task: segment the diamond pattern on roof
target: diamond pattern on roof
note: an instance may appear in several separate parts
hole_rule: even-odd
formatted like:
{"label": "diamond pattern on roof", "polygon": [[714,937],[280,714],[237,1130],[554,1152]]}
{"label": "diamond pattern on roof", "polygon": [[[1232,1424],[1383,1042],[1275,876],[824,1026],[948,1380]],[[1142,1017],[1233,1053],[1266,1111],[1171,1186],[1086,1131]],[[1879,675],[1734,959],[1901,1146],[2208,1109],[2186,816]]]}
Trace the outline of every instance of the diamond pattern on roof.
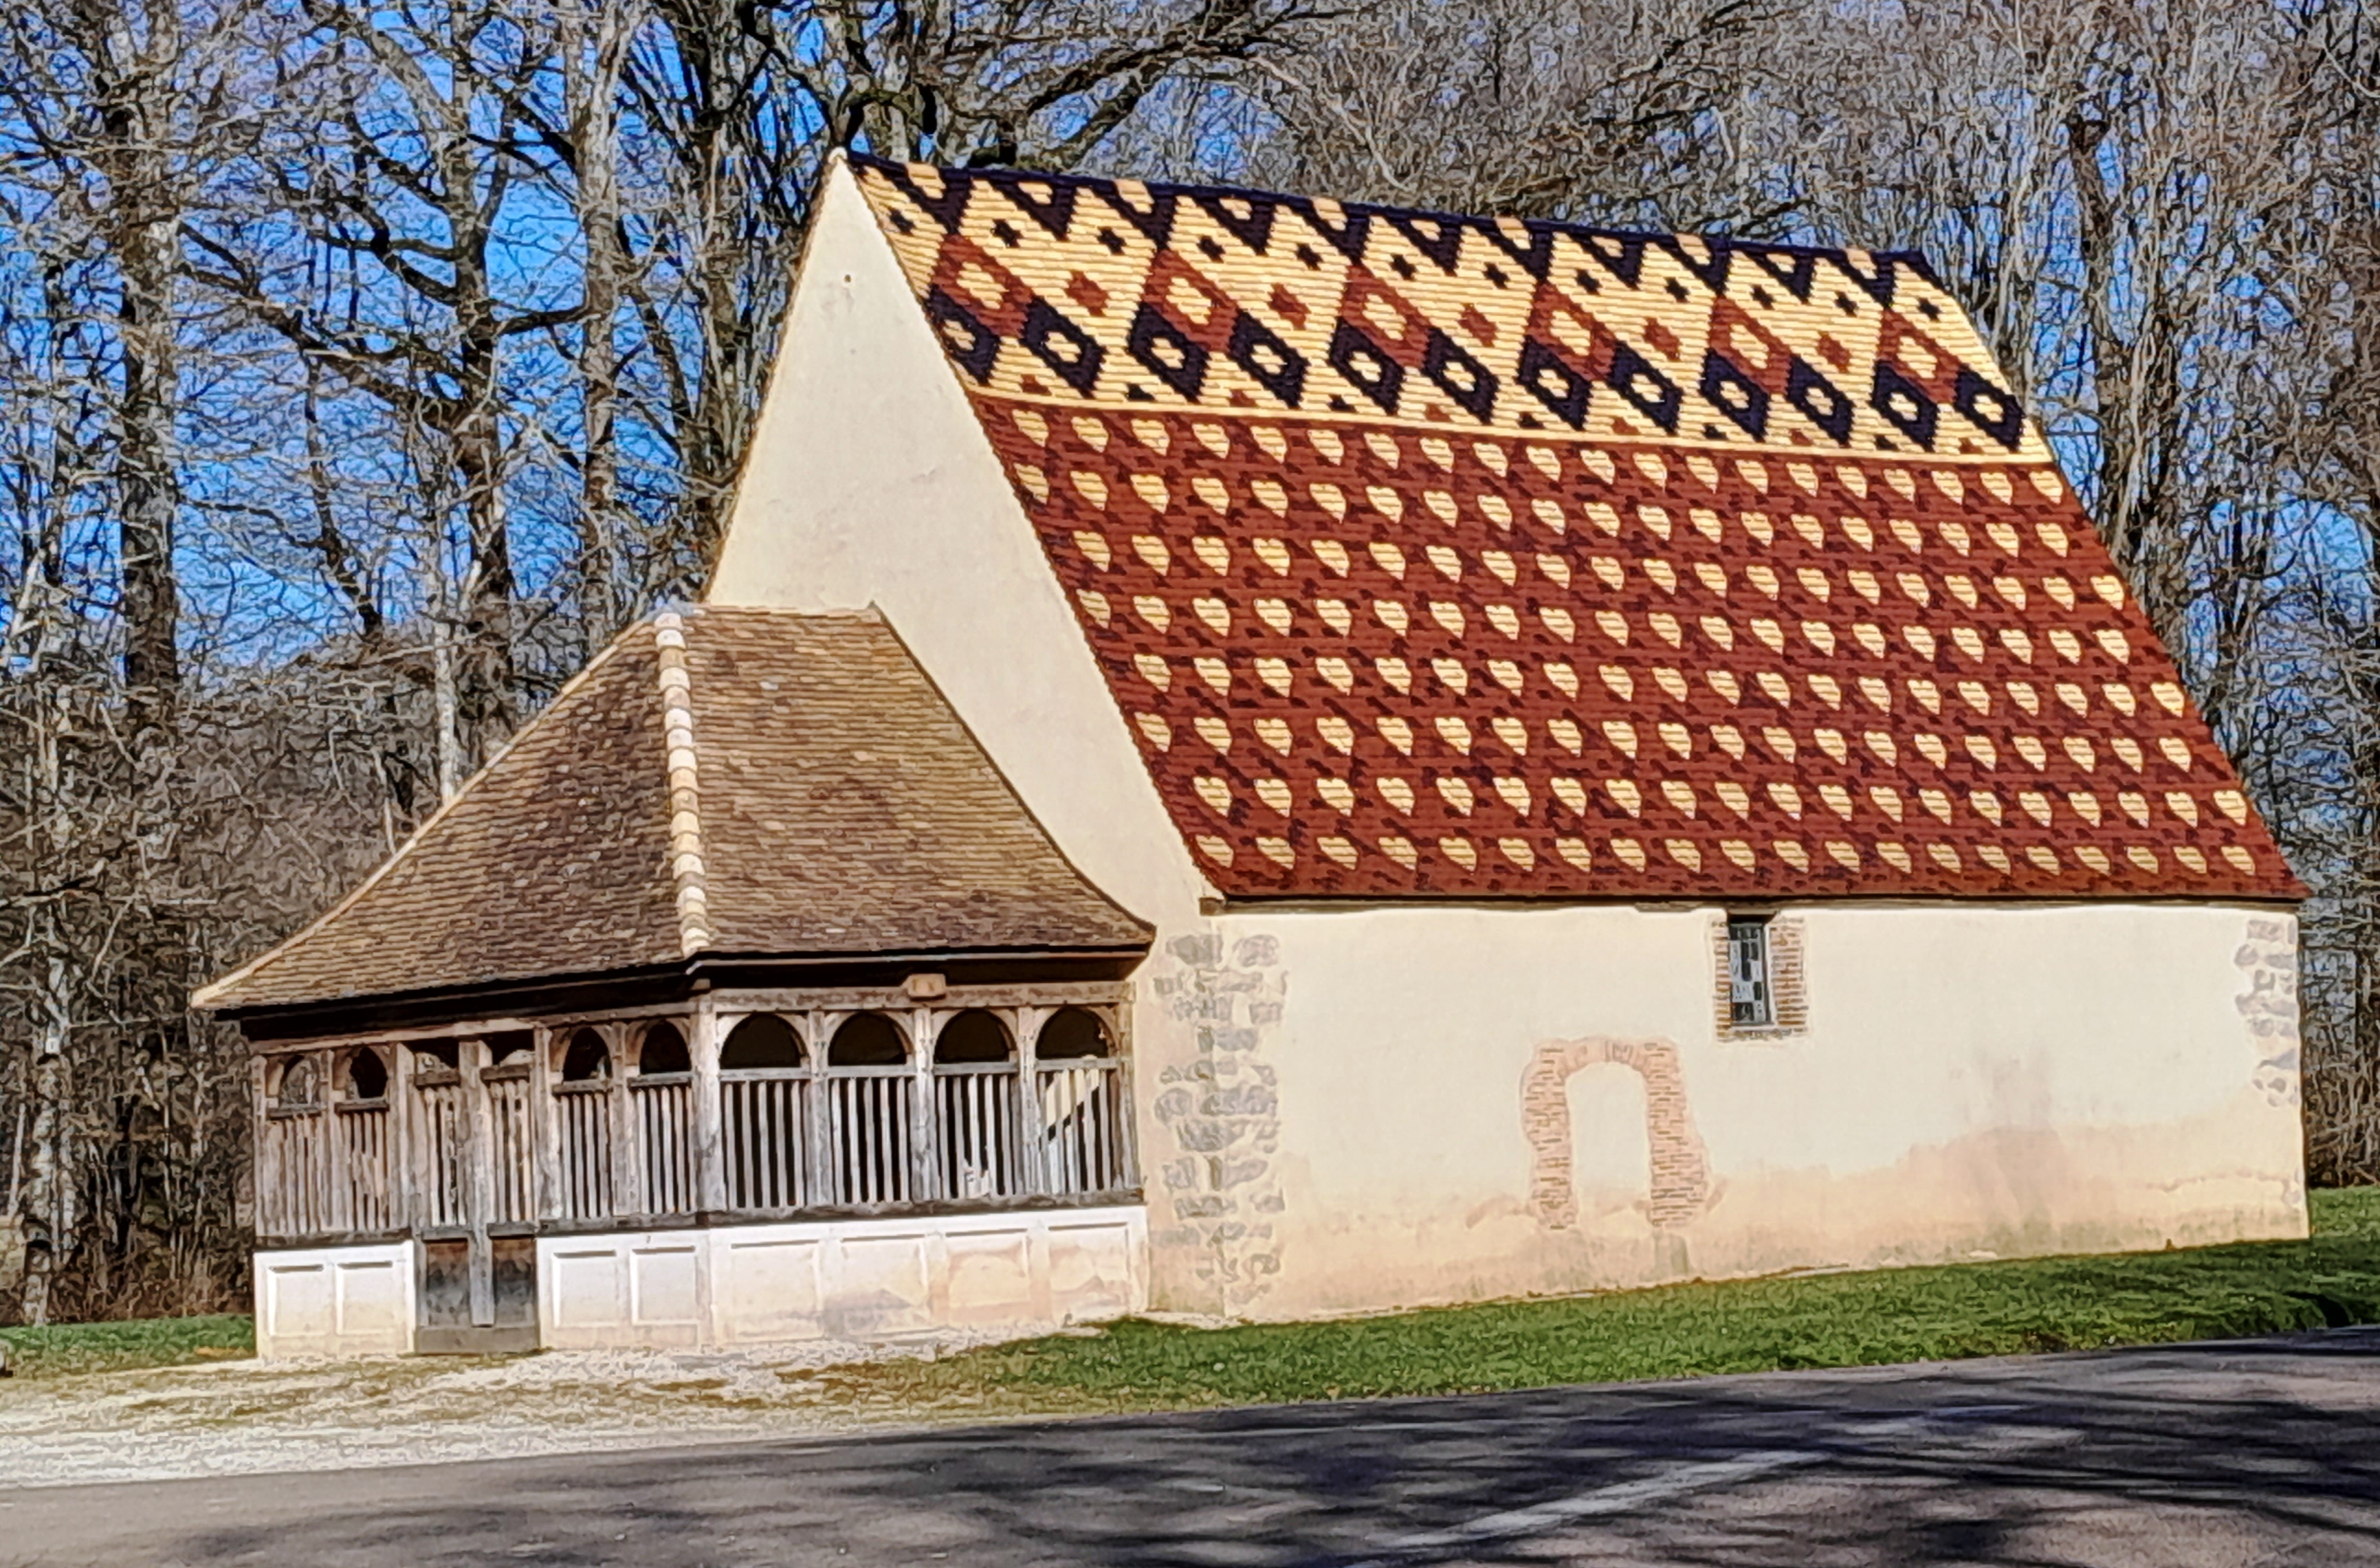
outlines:
{"label": "diamond pattern on roof", "polygon": [[2300,891],[2095,536],[1961,313],[1915,260],[1429,216],[1271,196],[861,164],[862,184],[1031,518],[1170,810],[1212,882],[1230,894],[1696,896],[1939,895],[2295,897]]}

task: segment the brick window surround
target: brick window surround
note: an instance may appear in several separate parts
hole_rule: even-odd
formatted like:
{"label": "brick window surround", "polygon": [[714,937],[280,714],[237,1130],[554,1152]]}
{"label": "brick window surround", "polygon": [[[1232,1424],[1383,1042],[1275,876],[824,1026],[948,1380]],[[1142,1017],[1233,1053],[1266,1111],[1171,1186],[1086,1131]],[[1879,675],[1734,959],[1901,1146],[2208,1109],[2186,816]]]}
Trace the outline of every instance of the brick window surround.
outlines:
{"label": "brick window surround", "polygon": [[1767,966],[1772,1023],[1757,1026],[1740,1026],[1733,1021],[1732,994],[1728,912],[1719,912],[1711,920],[1714,1022],[1719,1039],[1761,1040],[1798,1036],[1807,1032],[1807,999],[1804,970],[1804,930],[1801,918],[1779,913],[1767,918]]}

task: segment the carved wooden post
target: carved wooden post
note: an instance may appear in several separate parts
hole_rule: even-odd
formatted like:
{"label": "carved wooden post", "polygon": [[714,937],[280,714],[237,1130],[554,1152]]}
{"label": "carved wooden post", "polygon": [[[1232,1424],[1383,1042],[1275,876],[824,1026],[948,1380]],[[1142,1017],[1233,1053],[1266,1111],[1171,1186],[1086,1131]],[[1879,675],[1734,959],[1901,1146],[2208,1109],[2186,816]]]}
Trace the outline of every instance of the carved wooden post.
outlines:
{"label": "carved wooden post", "polygon": [[339,1099],[335,1068],[340,1052],[334,1050],[315,1052],[314,1059],[320,1088],[319,1108],[315,1118],[324,1150],[320,1161],[319,1177],[327,1186],[326,1201],[319,1211],[327,1229],[345,1234],[356,1230],[352,1187],[352,1173],[344,1122],[338,1109]]}
{"label": "carved wooden post", "polygon": [[611,1102],[613,1151],[613,1207],[616,1215],[636,1215],[647,1212],[639,1118],[630,1098],[626,1052],[630,1026],[615,1024],[602,1027],[612,1068]]}
{"label": "carved wooden post", "polygon": [[806,1188],[810,1204],[830,1204],[841,1201],[841,1185],[838,1176],[839,1151],[835,1145],[833,1111],[830,1100],[834,1089],[827,1073],[832,1037],[843,1015],[814,1009],[802,1016],[806,1059],[813,1071],[812,1092],[808,1099]]}
{"label": "carved wooden post", "polygon": [[1038,1039],[1041,1027],[1053,1011],[1048,1007],[1026,1006],[1015,1009],[1010,1019],[1017,1054],[1018,1134],[1024,1189],[1028,1193],[1042,1193],[1050,1187],[1043,1144],[1042,1106],[1038,1063]]}
{"label": "carved wooden post", "polygon": [[1110,1049],[1116,1064],[1111,1083],[1120,1129],[1120,1159],[1125,1185],[1137,1190],[1142,1182],[1137,1152],[1139,1113],[1136,1102],[1133,1056],[1129,1041],[1130,1004],[1121,1003],[1102,1011],[1110,1037]]}
{"label": "carved wooden post", "polygon": [[912,1201],[927,1201],[943,1196],[939,1190],[939,1130],[933,1071],[936,1027],[934,1009],[917,1005],[905,1013],[910,1036],[913,1076],[911,1170],[910,1194]]}
{"label": "carved wooden post", "polygon": [[281,1206],[277,1192],[276,1161],[270,1155],[273,1141],[270,1120],[267,1062],[261,1053],[251,1053],[249,1061],[253,1126],[251,1157],[255,1210],[255,1226],[260,1237],[279,1234],[282,1227]]}
{"label": "carved wooden post", "polygon": [[420,1222],[417,1214],[415,1108],[412,1084],[414,1053],[409,1044],[400,1041],[392,1046],[388,1143],[390,1164],[390,1219],[393,1229],[408,1234]]}
{"label": "carved wooden post", "polygon": [[464,1095],[466,1219],[469,1226],[469,1284],[471,1320],[475,1327],[493,1327],[494,1319],[492,1270],[485,1227],[493,1209],[493,1125],[482,1073],[490,1064],[487,1043],[481,1039],[461,1040],[457,1055]]}
{"label": "carved wooden post", "polygon": [[721,1041],[714,999],[708,993],[698,997],[688,1042],[692,1067],[695,1207],[699,1213],[717,1214],[727,1208],[719,1066]]}
{"label": "carved wooden post", "polygon": [[535,1213],[542,1220],[561,1218],[565,1207],[561,1169],[559,1109],[554,1091],[559,1065],[552,1059],[556,1043],[556,1032],[541,1025],[534,1028],[530,1088],[531,1134],[536,1161]]}

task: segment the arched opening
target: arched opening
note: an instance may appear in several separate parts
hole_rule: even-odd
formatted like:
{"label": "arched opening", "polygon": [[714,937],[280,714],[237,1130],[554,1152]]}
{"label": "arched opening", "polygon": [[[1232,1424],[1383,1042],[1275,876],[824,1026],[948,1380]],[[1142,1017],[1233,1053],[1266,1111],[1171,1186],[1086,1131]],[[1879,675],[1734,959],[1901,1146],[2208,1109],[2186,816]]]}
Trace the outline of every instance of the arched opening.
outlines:
{"label": "arched opening", "polygon": [[1105,1024],[1096,1014],[1080,1007],[1065,1007],[1045,1022],[1037,1041],[1037,1057],[1042,1061],[1109,1058],[1115,1054],[1112,1039]]}
{"label": "arched opening", "polygon": [[518,1030],[492,1035],[486,1039],[490,1064],[493,1066],[503,1065],[518,1059],[525,1059],[533,1049],[535,1037],[531,1031]]}
{"label": "arched opening", "polygon": [[742,1019],[729,1034],[722,1046],[720,1064],[722,1071],[801,1068],[805,1064],[800,1041],[791,1026],[782,1017],[770,1014],[758,1014]]}
{"label": "arched opening", "polygon": [[416,1042],[410,1048],[414,1054],[414,1070],[417,1075],[455,1074],[459,1072],[459,1048],[457,1042],[451,1040]]}
{"label": "arched opening", "polygon": [[298,1056],[283,1059],[272,1075],[269,1099],[274,1109],[285,1111],[312,1110],[321,1104],[319,1076],[311,1058]]}
{"label": "arched opening", "polygon": [[830,1044],[828,1058],[830,1066],[895,1066],[908,1060],[905,1032],[891,1019],[880,1014],[865,1013],[853,1015],[838,1027]]}
{"label": "arched opening", "polygon": [[638,1076],[650,1076],[691,1073],[690,1056],[684,1036],[675,1026],[667,1022],[657,1022],[646,1027],[639,1045],[637,1069]]}
{"label": "arched opening", "polygon": [[609,1050],[601,1032],[591,1027],[582,1027],[573,1034],[566,1046],[562,1064],[561,1075],[563,1082],[593,1082],[608,1079],[611,1070]]}
{"label": "arched opening", "polygon": [[987,1064],[1007,1061],[1014,1054],[1008,1027],[996,1014],[985,1009],[971,1009],[950,1019],[942,1026],[936,1041],[935,1059],[938,1064]]}
{"label": "arched opening", "polygon": [[387,1065],[377,1051],[359,1047],[346,1055],[341,1063],[340,1086],[343,1098],[350,1101],[377,1101],[386,1099],[389,1076]]}

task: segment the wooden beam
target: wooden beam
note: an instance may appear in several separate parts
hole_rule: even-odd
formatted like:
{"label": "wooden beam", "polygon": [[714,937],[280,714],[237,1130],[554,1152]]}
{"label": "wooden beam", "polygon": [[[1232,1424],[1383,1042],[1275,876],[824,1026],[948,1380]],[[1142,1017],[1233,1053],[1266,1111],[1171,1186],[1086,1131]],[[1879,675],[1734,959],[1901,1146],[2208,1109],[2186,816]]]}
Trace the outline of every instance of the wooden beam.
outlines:
{"label": "wooden beam", "polygon": [[692,1074],[695,1208],[704,1213],[719,1213],[727,1208],[727,1189],[722,1115],[719,1063],[722,1039],[717,1011],[711,998],[707,995],[697,998],[688,1043]]}

